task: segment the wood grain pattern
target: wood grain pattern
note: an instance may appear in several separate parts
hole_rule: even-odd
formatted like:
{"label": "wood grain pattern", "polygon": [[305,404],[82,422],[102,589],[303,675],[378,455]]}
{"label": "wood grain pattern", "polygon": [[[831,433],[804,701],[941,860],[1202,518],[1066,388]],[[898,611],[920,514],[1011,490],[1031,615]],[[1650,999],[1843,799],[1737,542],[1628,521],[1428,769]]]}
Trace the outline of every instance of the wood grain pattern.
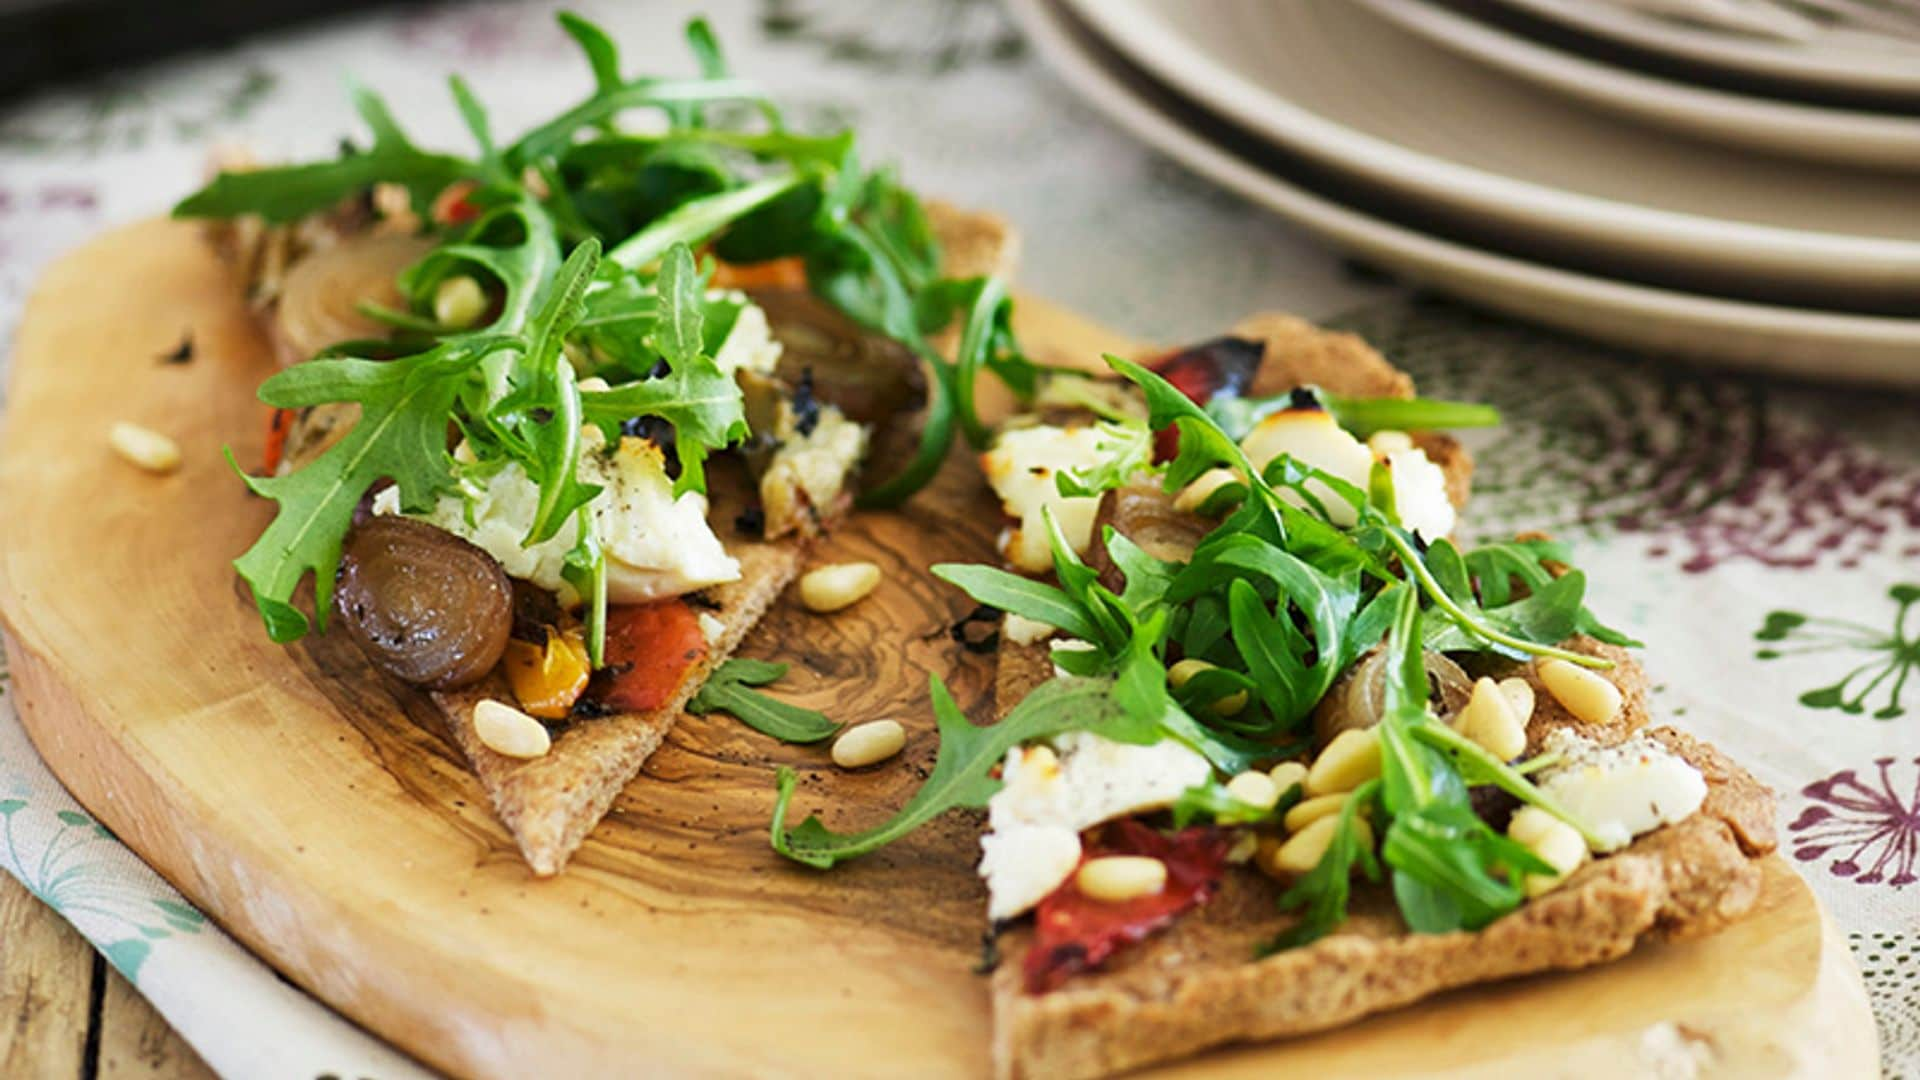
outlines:
{"label": "wood grain pattern", "polygon": [[94,954],[89,944],[11,877],[0,872],[0,1077],[80,1077],[86,1053]]}
{"label": "wood grain pattern", "polygon": [[212,1080],[215,1074],[195,1052],[120,974],[109,967],[103,971],[105,981],[98,1027],[98,1041],[94,1077],[98,1080]]}
{"label": "wood grain pattern", "polygon": [[[0,559],[0,610],[23,719],[46,759],[84,804],[230,931],[317,996],[436,1066],[469,1075],[746,1074],[979,1076],[987,1069],[985,986],[974,974],[985,894],[971,871],[979,823],[958,814],[864,861],[827,876],[779,861],[765,841],[775,764],[792,764],[804,777],[795,809],[847,829],[883,818],[925,774],[934,751],[925,682],[937,672],[976,719],[989,717],[993,659],[956,648],[946,631],[971,603],[924,572],[931,561],[987,559],[1000,517],[963,461],[900,514],[857,516],[815,559],[873,559],[885,572],[880,590],[847,613],[821,618],[782,601],[742,651],[795,665],[780,693],[850,722],[892,716],[909,727],[909,748],[893,766],[847,775],[827,765],[824,749],[781,746],[721,716],[684,719],[560,878],[533,880],[422,698],[374,677],[339,635],[283,649],[268,642],[226,563],[255,536],[269,508],[246,495],[219,458],[224,443],[244,462],[257,458],[264,412],[250,396],[270,361],[223,272],[185,227],[154,221],[103,238],[52,269],[34,297],[22,328],[0,465],[0,517],[11,525]],[[1756,977],[1770,989],[1753,1008],[1800,1031],[1793,1009],[1814,1009],[1827,1031],[1856,1037],[1864,1008],[1823,998],[1822,968],[1836,955],[1807,889],[1784,869],[1771,878],[1767,911],[1729,935],[1676,950],[1654,950],[1604,974],[1469,992],[1326,1037],[1202,1059],[1199,1068],[1340,1072],[1382,1052],[1376,1030],[1421,1047],[1423,1066],[1486,1071],[1571,1023],[1596,1039],[1630,1039],[1660,1020],[1706,1025],[1746,1000]],[[127,418],[179,437],[187,464],[171,477],[141,475],[109,455],[103,430]],[[1026,334],[1044,357],[1087,353],[1096,333],[1058,310],[1026,306]],[[186,328],[196,344],[191,365],[157,364]],[[1567,1008],[1604,986],[1610,1008]]]}

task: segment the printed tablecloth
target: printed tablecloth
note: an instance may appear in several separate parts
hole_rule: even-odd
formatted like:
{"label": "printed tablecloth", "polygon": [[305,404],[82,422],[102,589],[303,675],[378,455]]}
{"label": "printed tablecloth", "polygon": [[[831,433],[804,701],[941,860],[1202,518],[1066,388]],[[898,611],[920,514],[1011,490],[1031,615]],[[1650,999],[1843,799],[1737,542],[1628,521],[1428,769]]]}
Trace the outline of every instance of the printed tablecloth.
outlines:
{"label": "printed tablecloth", "polygon": [[[1920,556],[1920,400],[1889,393],[1832,390],[1678,367],[1657,357],[1624,356],[1403,293],[1124,137],[1077,103],[1035,60],[991,0],[717,0],[697,5],[586,0],[573,6],[607,25],[636,67],[686,72],[677,26],[688,13],[707,12],[738,69],[772,87],[802,126],[857,125],[869,156],[896,161],[919,189],[1006,213],[1025,231],[1024,286],[1131,332],[1172,342],[1210,334],[1250,310],[1280,307],[1351,326],[1416,374],[1427,394],[1489,400],[1506,410],[1506,427],[1470,441],[1479,459],[1471,531],[1486,536],[1544,527],[1572,540],[1595,585],[1594,607],[1644,639],[1657,710],[1724,745],[1780,793],[1784,847],[1847,933],[1873,997],[1889,1076],[1920,1076]],[[51,259],[104,227],[161,211],[200,180],[210,145],[243,141],[274,157],[315,158],[358,131],[343,95],[347,76],[383,91],[420,142],[462,146],[444,75],[463,71],[492,110],[495,130],[511,131],[577,98],[588,84],[583,68],[542,2],[415,7],[255,41],[149,70],[104,78],[0,112],[0,340],[9,341],[31,284]],[[423,1070],[273,976],[96,824],[45,769],[0,696],[0,864],[75,924],[223,1075],[406,1078]]]}

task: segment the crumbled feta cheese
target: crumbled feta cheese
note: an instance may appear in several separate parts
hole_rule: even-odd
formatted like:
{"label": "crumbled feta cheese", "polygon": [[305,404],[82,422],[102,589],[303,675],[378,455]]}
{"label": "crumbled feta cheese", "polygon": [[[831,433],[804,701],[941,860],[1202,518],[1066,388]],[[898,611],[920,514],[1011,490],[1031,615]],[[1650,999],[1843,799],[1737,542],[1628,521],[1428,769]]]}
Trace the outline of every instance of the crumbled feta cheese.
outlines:
{"label": "crumbled feta cheese", "polygon": [[1003,628],[1003,635],[1006,640],[1018,645],[1027,645],[1043,640],[1056,632],[1056,628],[1046,623],[1009,612],[1005,617]]}
{"label": "crumbled feta cheese", "polygon": [[[707,522],[707,499],[693,492],[674,498],[660,449],[649,441],[630,437],[610,448],[596,427],[583,429],[578,479],[603,489],[588,506],[607,558],[608,599],[616,603],[640,603],[739,579],[740,565],[729,556]],[[471,499],[444,495],[432,509],[416,517],[464,538],[494,555],[508,574],[548,589],[569,605],[579,599],[573,587],[562,577],[566,555],[578,540],[578,523],[571,519],[548,541],[528,547],[521,546],[537,511],[540,490],[519,465],[510,463],[471,490]],[[374,511],[383,514],[399,514],[398,491],[390,487],[375,498]]]}
{"label": "crumbled feta cheese", "polygon": [[840,500],[852,472],[866,450],[869,429],[849,419],[834,405],[820,405],[812,430],[803,433],[792,425],[790,405],[781,403],[781,421],[776,428],[776,437],[781,440],[760,480],[761,498],[766,517],[765,535],[769,540],[796,531],[811,535],[817,526],[816,514],[825,514]]}
{"label": "crumbled feta cheese", "polygon": [[1037,425],[1004,431],[997,437],[992,448],[981,455],[981,467],[1008,515],[1019,521],[1001,546],[1004,554],[1019,569],[1039,574],[1052,568],[1051,548],[1042,510],[1050,510],[1067,543],[1083,555],[1089,546],[1100,501],[1098,496],[1072,497],[1059,494],[1056,477],[1059,472],[1089,468],[1105,462],[1112,448],[1097,427],[1090,425],[1067,427]]}
{"label": "crumbled feta cheese", "polygon": [[1103,822],[1171,805],[1186,789],[1204,783],[1213,773],[1204,756],[1172,739],[1146,745],[1122,743],[1088,732],[1075,732],[1055,737],[1051,744],[1011,749],[1003,766],[1003,787],[988,802],[990,831],[983,839],[982,876],[988,879],[990,917],[997,920],[1017,916],[1054,890],[1079,861],[1079,831]]}
{"label": "crumbled feta cheese", "polygon": [[709,293],[710,298],[725,298],[743,304],[727,337],[713,358],[716,365],[723,373],[732,376],[743,370],[764,374],[773,372],[782,354],[782,343],[773,338],[764,310],[747,299],[743,292]]}
{"label": "crumbled feta cheese", "polygon": [[[1242,447],[1256,467],[1262,469],[1283,454],[1366,491],[1374,458],[1368,447],[1339,426],[1330,414],[1319,408],[1290,408],[1265,416],[1242,441]],[[1322,481],[1313,480],[1305,487],[1320,500],[1333,524],[1348,528],[1357,522],[1356,510]],[[1306,501],[1292,490],[1282,490],[1282,497],[1299,506]]]}
{"label": "crumbled feta cheese", "polygon": [[1542,750],[1562,755],[1562,761],[1538,778],[1539,788],[1556,800],[1599,841],[1594,850],[1608,853],[1626,847],[1634,837],[1683,820],[1700,808],[1708,790],[1702,773],[1644,733],[1608,747],[1562,728],[1548,735]]}
{"label": "crumbled feta cheese", "polygon": [[983,835],[979,872],[989,885],[989,917],[994,921],[1011,918],[1035,906],[1062,885],[1079,864],[1082,849],[1076,830],[1059,826],[1031,826]]}
{"label": "crumbled feta cheese", "polygon": [[1452,532],[1456,519],[1455,509],[1448,496],[1445,471],[1428,459],[1423,449],[1414,448],[1392,450],[1382,458],[1392,478],[1395,509],[1402,525],[1429,542],[1444,538]]}

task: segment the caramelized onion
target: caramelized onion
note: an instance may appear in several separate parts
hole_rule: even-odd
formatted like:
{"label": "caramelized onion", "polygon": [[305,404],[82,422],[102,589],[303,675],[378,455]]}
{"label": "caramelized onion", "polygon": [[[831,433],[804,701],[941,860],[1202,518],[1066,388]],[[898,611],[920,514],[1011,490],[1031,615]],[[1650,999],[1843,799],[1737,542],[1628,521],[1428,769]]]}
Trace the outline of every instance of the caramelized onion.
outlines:
{"label": "caramelized onion", "polygon": [[347,340],[386,337],[389,328],[361,313],[357,307],[364,300],[394,308],[405,307],[395,280],[400,272],[423,256],[432,247],[429,240],[413,236],[382,234],[351,237],[297,259],[286,275],[272,326],[272,337],[278,360],[283,366],[307,360],[325,348]]}
{"label": "caramelized onion", "polygon": [[1093,539],[1086,560],[1100,574],[1102,583],[1118,594],[1124,589],[1124,575],[1114,566],[1103,539],[1108,525],[1153,557],[1164,561],[1183,562],[1189,560],[1198,544],[1216,524],[1198,515],[1174,509],[1174,495],[1164,491],[1158,483],[1141,483],[1112,489],[1103,496],[1093,527]]}
{"label": "caramelized onion", "polygon": [[[1377,646],[1361,658],[1348,673],[1338,680],[1314,712],[1316,745],[1324,746],[1341,731],[1368,728],[1379,722],[1383,712],[1388,664],[1384,646]],[[1429,651],[1423,655],[1430,687],[1430,699],[1441,716],[1450,716],[1464,706],[1471,694],[1472,680],[1460,666],[1443,654]]]}
{"label": "caramelized onion", "polygon": [[484,677],[502,657],[513,625],[513,593],[509,578],[490,555],[465,540],[427,524],[393,516],[377,516],[355,527],[346,540],[336,591],[336,605],[352,635],[378,667],[414,685],[443,690],[468,685]]}

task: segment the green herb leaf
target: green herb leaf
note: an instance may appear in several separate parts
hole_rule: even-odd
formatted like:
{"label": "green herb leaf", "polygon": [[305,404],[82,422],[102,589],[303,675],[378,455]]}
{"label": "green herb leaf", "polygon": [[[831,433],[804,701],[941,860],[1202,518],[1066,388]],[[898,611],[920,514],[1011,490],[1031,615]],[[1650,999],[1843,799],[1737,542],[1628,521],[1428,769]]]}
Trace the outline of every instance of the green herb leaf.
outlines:
{"label": "green herb leaf", "polygon": [[1297,783],[1287,787],[1273,807],[1263,807],[1243,802],[1232,796],[1224,785],[1216,781],[1189,788],[1180,795],[1171,808],[1174,828],[1182,829],[1197,822],[1206,821],[1221,825],[1251,825],[1278,821],[1303,798],[1301,785]]}
{"label": "green herb leaf", "polygon": [[729,713],[757,731],[785,742],[802,744],[818,742],[837,734],[841,726],[817,711],[778,701],[751,688],[775,682],[790,670],[787,664],[739,658],[733,658],[721,665],[688,704],[688,711],[698,716],[717,710]]}
{"label": "green herb leaf", "polygon": [[964,717],[939,676],[932,676],[930,690],[940,741],[934,767],[924,784],[891,820],[857,833],[834,833],[812,815],[794,829],[786,828],[789,806],[797,787],[797,774],[781,768],[770,836],[774,850],[792,860],[823,869],[873,851],[908,834],[948,809],[984,806],[1001,784],[989,775],[1013,746],[1070,731],[1098,730],[1103,736],[1125,742],[1150,743],[1160,734],[1154,726],[1131,723],[1114,698],[1112,679],[1057,679],[1041,685],[997,724],[977,728]]}
{"label": "green herb leaf", "polygon": [[1356,822],[1361,811],[1376,800],[1381,781],[1370,780],[1362,784],[1342,805],[1330,843],[1316,866],[1283,894],[1278,902],[1282,911],[1302,911],[1300,920],[1264,947],[1263,954],[1301,947],[1328,935],[1346,920],[1353,871],[1357,865],[1371,882],[1380,880],[1380,868],[1370,848],[1362,842]]}

